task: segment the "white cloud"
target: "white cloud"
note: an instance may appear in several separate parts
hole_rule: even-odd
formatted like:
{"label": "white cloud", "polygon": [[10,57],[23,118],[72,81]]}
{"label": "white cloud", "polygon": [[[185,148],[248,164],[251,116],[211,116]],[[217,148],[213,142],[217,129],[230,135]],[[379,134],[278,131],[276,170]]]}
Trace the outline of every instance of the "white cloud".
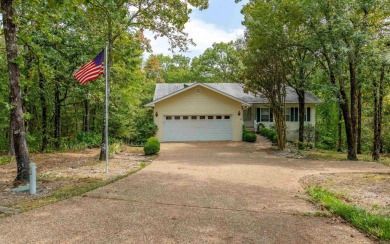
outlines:
{"label": "white cloud", "polygon": [[[185,31],[193,40],[196,44],[196,46],[189,46],[189,51],[183,54],[190,57],[198,56],[204,52],[207,48],[211,47],[213,43],[218,42],[228,42],[236,39],[240,36],[242,36],[244,32],[244,28],[236,29],[228,30],[228,31],[221,28],[214,24],[205,22],[203,20],[195,19],[191,19],[185,26]],[[146,32],[145,36],[151,40],[151,44],[154,54],[158,54],[161,53],[165,55],[170,55],[173,53],[169,49],[169,44],[166,38],[159,38],[155,40],[151,32]]]}

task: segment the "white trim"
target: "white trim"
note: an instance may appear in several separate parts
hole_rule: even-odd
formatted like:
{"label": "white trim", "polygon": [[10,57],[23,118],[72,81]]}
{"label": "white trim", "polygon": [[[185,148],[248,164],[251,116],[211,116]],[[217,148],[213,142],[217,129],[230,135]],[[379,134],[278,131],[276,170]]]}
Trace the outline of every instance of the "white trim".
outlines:
{"label": "white trim", "polygon": [[171,97],[181,93],[197,86],[201,86],[208,89],[225,96],[230,98],[240,103],[245,106],[251,106],[250,104],[246,102],[228,94],[214,88],[202,83],[197,83],[197,82],[187,87],[172,93],[162,97],[152,102],[145,105],[145,107],[153,107],[155,104],[156,103]]}

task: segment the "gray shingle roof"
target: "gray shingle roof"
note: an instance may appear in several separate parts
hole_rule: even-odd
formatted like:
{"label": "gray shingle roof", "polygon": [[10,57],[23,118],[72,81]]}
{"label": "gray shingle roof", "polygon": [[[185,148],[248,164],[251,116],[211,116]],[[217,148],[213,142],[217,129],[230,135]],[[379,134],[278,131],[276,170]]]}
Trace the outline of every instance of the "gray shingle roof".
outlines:
{"label": "gray shingle roof", "polygon": [[[204,83],[202,84],[220,91],[247,103],[269,103],[267,98],[261,94],[255,95],[251,92],[245,93],[243,88],[243,84],[237,83]],[[154,97],[153,101],[163,98],[188,87],[195,83],[161,83],[156,85]],[[286,87],[286,103],[298,103],[298,97],[295,91],[292,87]],[[310,103],[314,104],[321,103],[321,100],[316,97],[315,95],[310,92],[306,92],[305,97],[305,103]]]}

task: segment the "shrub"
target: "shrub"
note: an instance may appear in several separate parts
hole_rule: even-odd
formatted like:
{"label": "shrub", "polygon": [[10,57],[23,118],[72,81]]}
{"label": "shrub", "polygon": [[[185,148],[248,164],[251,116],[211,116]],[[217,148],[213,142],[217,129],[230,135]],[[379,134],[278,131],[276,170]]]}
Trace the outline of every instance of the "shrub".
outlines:
{"label": "shrub", "polygon": [[242,136],[242,140],[245,141],[245,137],[244,136],[248,131],[246,129],[245,125],[243,125]]}
{"label": "shrub", "polygon": [[243,136],[243,140],[247,142],[254,142],[258,139],[257,138],[256,134],[255,134],[251,132],[245,132]]}
{"label": "shrub", "polygon": [[306,146],[306,148],[312,149],[314,146],[312,143],[307,142],[305,146]]}
{"label": "shrub", "polygon": [[259,132],[260,134],[265,137],[272,141],[273,143],[277,143],[278,142],[278,138],[277,133],[275,130],[269,129],[265,127],[264,127],[259,130]]}
{"label": "shrub", "polygon": [[109,144],[109,155],[112,156],[119,152],[123,149],[123,144],[120,142],[117,142]]}
{"label": "shrub", "polygon": [[314,142],[315,140],[315,128],[314,126],[310,124],[306,124],[304,127],[304,140],[308,142]]}
{"label": "shrub", "polygon": [[86,147],[89,148],[99,147],[101,143],[101,134],[89,132],[82,132],[77,134],[77,144],[81,144]]}
{"label": "shrub", "polygon": [[160,144],[157,138],[156,137],[152,137],[148,139],[144,147],[144,148],[145,155],[150,155],[157,154],[160,150]]}
{"label": "shrub", "polygon": [[384,152],[385,152],[389,153],[390,151],[390,133],[385,133],[383,136],[383,148]]}
{"label": "shrub", "polygon": [[300,150],[304,150],[305,148],[305,143],[300,141],[298,143],[298,149]]}
{"label": "shrub", "polygon": [[272,142],[277,144],[278,142],[278,137],[277,133],[273,136],[272,141]]}
{"label": "shrub", "polygon": [[257,127],[257,131],[259,131],[263,128],[265,128],[265,125],[263,123],[259,123]]}
{"label": "shrub", "polygon": [[320,145],[322,145],[323,149],[331,149],[335,148],[336,142],[335,144],[335,139],[329,136],[324,135],[324,136],[321,137]]}

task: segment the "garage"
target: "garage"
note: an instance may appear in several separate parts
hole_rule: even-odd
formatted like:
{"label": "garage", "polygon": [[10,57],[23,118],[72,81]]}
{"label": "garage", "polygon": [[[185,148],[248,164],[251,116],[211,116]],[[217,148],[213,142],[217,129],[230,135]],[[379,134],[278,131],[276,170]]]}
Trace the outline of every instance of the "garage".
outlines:
{"label": "garage", "polygon": [[230,141],[233,139],[232,130],[232,116],[230,115],[166,115],[163,123],[164,129],[164,141],[168,142],[187,141]]}
{"label": "garage", "polygon": [[170,83],[168,84],[156,84],[156,87],[153,101],[145,105],[147,107],[153,107],[152,113],[154,122],[157,127],[156,137],[161,142],[177,142],[186,141],[190,142],[205,141],[241,141],[243,129],[243,108],[248,108],[250,104],[230,94],[242,90],[241,84],[219,83],[208,83],[210,84],[196,83],[189,84],[183,83]]}

